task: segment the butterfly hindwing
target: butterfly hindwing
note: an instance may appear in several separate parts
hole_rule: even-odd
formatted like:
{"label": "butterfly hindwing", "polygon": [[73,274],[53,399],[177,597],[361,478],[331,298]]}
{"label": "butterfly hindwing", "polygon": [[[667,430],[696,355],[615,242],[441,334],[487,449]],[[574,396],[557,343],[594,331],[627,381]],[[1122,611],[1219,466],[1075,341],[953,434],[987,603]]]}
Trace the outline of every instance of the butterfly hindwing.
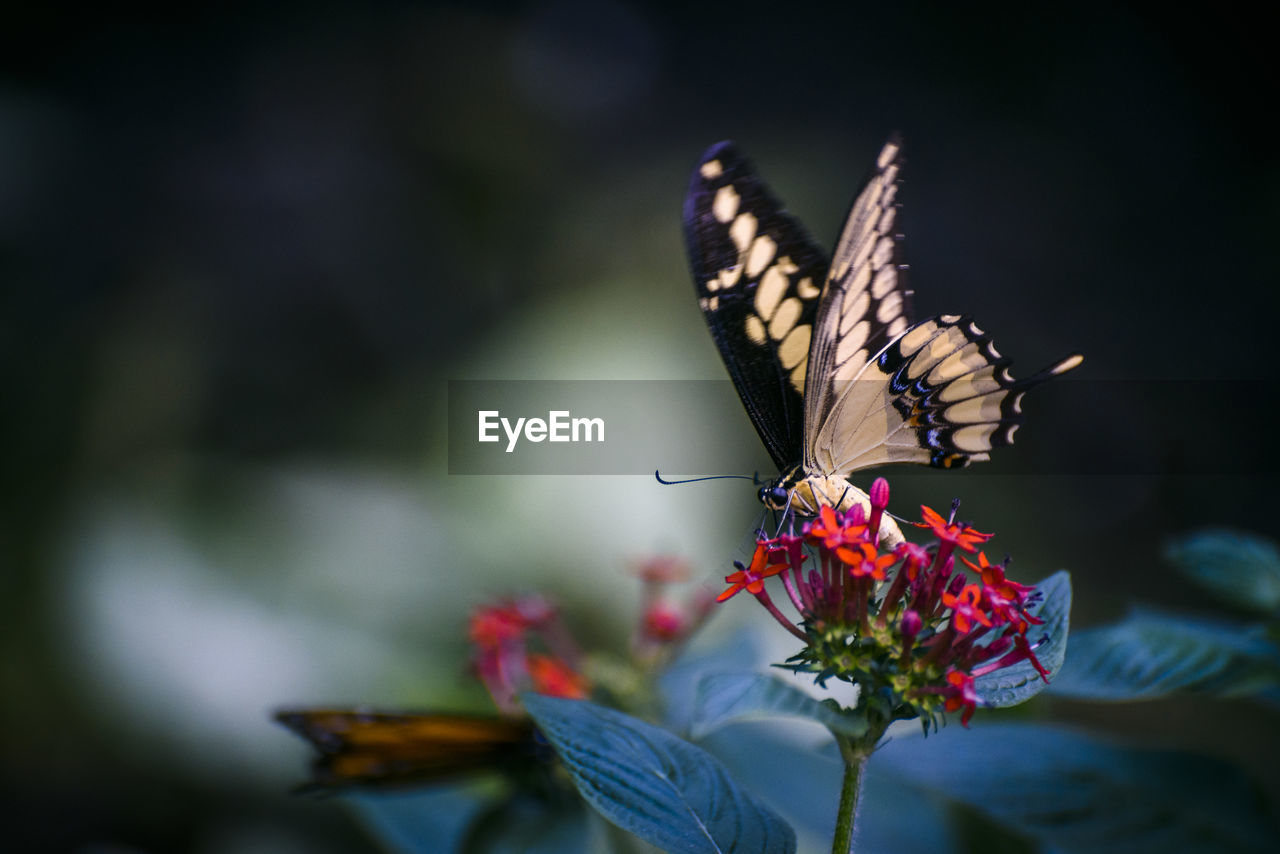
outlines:
{"label": "butterfly hindwing", "polygon": [[800,461],[804,445],[804,394],[813,324],[827,271],[825,255],[755,173],[749,161],[729,142],[710,147],[693,172],[684,210],[685,237],[700,306],[734,384],[767,449],[780,469]]}
{"label": "butterfly hindwing", "polygon": [[1022,418],[1021,401],[1026,389],[1076,367],[1082,360],[1079,355],[1070,356],[1026,379],[1016,381],[1008,372],[1009,360],[1001,356],[988,336],[967,317],[949,315],[922,320],[886,346],[854,378],[837,386],[833,406],[812,445],[819,470],[844,473],[886,463],[911,462],[946,468],[963,467],[974,461],[987,459],[992,448],[1010,444]]}

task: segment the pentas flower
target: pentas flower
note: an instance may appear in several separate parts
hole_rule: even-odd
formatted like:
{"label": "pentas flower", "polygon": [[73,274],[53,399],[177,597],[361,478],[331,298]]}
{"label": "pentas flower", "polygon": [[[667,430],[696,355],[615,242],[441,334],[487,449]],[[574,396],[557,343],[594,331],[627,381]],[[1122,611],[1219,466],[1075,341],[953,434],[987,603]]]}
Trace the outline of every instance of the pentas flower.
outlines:
{"label": "pentas flower", "polygon": [[[889,501],[889,486],[882,477],[871,486],[869,514],[858,505],[843,513],[824,506],[816,519],[774,538],[759,534],[751,563],[725,577],[729,586],[717,599],[722,602],[745,590],[755,597],[778,622],[806,645],[783,666],[814,674],[820,685],[832,677],[856,684],[870,722],[880,730],[894,720],[920,717],[927,729],[940,713],[962,711],[961,721],[966,727],[978,703],[977,678],[1027,660],[1047,682],[1050,675],[1037,659],[1025,632],[1040,621],[1026,610],[1036,598],[1034,589],[1005,578],[1005,565],[992,565],[977,547],[993,537],[955,520],[956,502],[948,519],[925,505],[918,527],[931,532],[935,541],[924,545],[904,542],[891,549],[881,549],[880,524]],[[765,581],[776,576],[799,619],[788,618],[770,596]],[[978,553],[978,563],[954,560],[955,552]]]}
{"label": "pentas flower", "polygon": [[632,656],[636,663],[647,669],[655,670],[671,659],[706,620],[714,603],[705,591],[700,591],[687,600],[670,596],[668,589],[671,585],[687,580],[690,574],[688,563],[681,558],[661,556],[633,563],[633,573],[643,581],[640,619],[632,636],[630,645]]}
{"label": "pentas flower", "polygon": [[773,546],[770,541],[758,541],[751,563],[748,567],[735,560],[737,571],[724,578],[731,586],[717,597],[717,601],[723,602],[744,590],[758,596],[764,592],[764,580],[769,577],[781,573],[790,566],[784,559],[769,563],[773,557],[784,558],[786,552]]}
{"label": "pentas flower", "polygon": [[571,699],[584,699],[589,695],[590,685],[585,676],[577,672],[562,661],[552,656],[534,653],[527,657],[526,662],[533,690],[541,694]]}
{"label": "pentas flower", "polygon": [[475,674],[487,688],[497,706],[504,714],[517,715],[521,713],[518,695],[527,690],[569,698],[584,698],[590,691],[589,681],[577,671],[579,651],[561,622],[557,610],[545,599],[538,596],[527,596],[476,608],[469,621],[469,635],[473,645],[472,667]]}

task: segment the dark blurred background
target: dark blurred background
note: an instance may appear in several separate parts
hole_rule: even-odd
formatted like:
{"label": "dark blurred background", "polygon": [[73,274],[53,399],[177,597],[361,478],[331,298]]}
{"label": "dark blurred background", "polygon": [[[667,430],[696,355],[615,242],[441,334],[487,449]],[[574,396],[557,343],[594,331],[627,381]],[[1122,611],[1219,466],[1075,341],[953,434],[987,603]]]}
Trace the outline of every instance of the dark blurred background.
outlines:
{"label": "dark blurred background", "polygon": [[[443,412],[448,379],[720,378],[724,373],[696,308],[680,242],[680,207],[689,169],[710,142],[736,138],[790,207],[828,247],[855,188],[888,132],[902,130],[908,147],[904,223],[918,313],[972,312],[1026,371],[1076,349],[1087,355],[1075,378],[1034,393],[1020,444],[982,471],[892,475],[899,512],[957,497],[1026,581],[1066,566],[1076,578],[1075,626],[1118,617],[1134,602],[1232,617],[1168,575],[1158,557],[1165,538],[1213,523],[1278,535],[1273,416],[1279,173],[1270,123],[1276,97],[1268,27],[1223,8],[1179,11],[1165,5],[667,4],[558,0],[517,4],[326,3],[181,7],[147,16],[29,4],[9,11],[0,39],[0,357],[3,368],[5,472],[0,520],[0,780],[7,843],[26,851],[371,851],[374,845],[336,802],[290,797],[307,752],[266,718],[280,704],[331,702],[435,708],[485,707],[463,673],[465,609],[493,593],[538,587],[561,596],[581,636],[617,646],[634,603],[625,560],[665,550],[686,554],[712,584],[758,517],[751,490],[733,482],[666,489],[643,477],[447,477]],[[1117,708],[1044,700],[1032,711],[1156,746],[1190,749],[1242,763],[1276,796],[1274,716],[1244,702],[1177,701]],[[707,412],[708,427],[741,446],[743,472],[768,465],[745,415],[737,409]]]}

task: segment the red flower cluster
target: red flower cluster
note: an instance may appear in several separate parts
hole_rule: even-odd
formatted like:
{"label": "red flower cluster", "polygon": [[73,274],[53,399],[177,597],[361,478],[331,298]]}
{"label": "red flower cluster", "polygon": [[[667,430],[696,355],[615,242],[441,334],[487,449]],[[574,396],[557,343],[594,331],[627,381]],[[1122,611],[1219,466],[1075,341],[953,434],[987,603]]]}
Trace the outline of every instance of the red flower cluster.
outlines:
{"label": "red flower cluster", "polygon": [[[1030,626],[1042,622],[1027,611],[1036,594],[1033,588],[1006,579],[1003,565],[992,565],[977,547],[992,537],[955,520],[956,504],[948,518],[923,505],[921,529],[928,529],[937,540],[930,548],[904,542],[881,554],[880,523],[888,503],[889,489],[885,479],[877,479],[870,492],[870,515],[857,504],[844,514],[823,506],[819,517],[805,524],[799,532],[759,538],[750,564],[725,577],[730,586],[718,597],[721,602],[744,590],[754,595],[776,620],[807,646],[787,663],[791,669],[815,673],[820,682],[837,677],[860,685],[860,697],[876,698],[884,722],[920,716],[929,720],[940,707],[948,713],[963,709],[962,722],[966,726],[978,702],[974,679],[1021,661],[1029,661],[1047,682],[1049,675],[1037,659],[1026,634]],[[770,597],[764,581],[777,575],[800,619],[799,625],[786,617]],[[956,552],[977,552],[978,563],[960,559],[978,575],[974,581],[955,563]]]}
{"label": "red flower cluster", "polygon": [[473,646],[472,665],[477,676],[485,685],[500,710],[507,715],[522,715],[517,695],[527,690],[558,697],[582,699],[588,696],[590,689],[588,681],[578,670],[580,654],[551,603],[539,596],[528,596],[478,608],[472,613],[469,623],[469,636]]}

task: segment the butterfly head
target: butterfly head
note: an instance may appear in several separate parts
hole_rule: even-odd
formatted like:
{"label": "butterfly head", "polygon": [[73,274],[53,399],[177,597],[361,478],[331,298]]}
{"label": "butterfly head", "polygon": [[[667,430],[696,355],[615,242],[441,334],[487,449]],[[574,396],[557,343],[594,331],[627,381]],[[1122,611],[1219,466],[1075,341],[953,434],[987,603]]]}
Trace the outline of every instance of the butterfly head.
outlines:
{"label": "butterfly head", "polygon": [[758,491],[758,498],[763,505],[772,510],[779,511],[786,510],[790,504],[790,489],[782,483],[786,479],[779,479],[764,485]]}

